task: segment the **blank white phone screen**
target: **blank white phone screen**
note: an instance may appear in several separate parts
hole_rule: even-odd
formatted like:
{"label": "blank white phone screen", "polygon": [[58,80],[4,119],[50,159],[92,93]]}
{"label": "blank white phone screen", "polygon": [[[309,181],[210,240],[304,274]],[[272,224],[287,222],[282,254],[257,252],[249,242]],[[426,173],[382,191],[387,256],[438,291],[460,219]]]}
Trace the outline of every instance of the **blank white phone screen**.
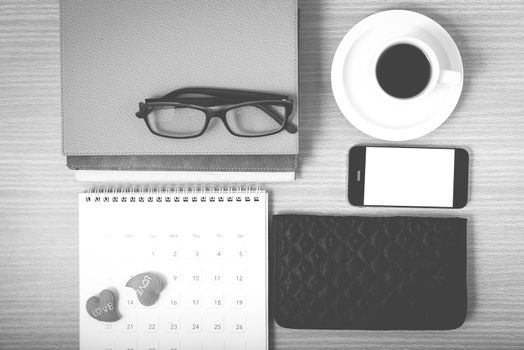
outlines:
{"label": "blank white phone screen", "polygon": [[405,206],[428,207],[453,207],[454,167],[455,149],[390,148],[374,147],[366,147],[364,198],[364,205]]}

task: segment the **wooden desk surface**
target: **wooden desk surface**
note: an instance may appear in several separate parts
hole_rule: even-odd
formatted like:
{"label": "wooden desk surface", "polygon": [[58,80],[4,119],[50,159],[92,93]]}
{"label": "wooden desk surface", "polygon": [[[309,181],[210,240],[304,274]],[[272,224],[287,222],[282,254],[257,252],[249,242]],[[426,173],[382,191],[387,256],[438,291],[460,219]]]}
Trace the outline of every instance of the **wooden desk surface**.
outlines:
{"label": "wooden desk surface", "polygon": [[[299,1],[302,10],[300,66],[301,88],[301,167],[297,183],[268,186],[272,192],[271,208],[274,213],[291,212],[377,215],[381,214],[458,215],[469,218],[468,265],[469,310],[466,324],[458,330],[443,332],[296,331],[273,327],[270,335],[272,347],[280,349],[348,349],[379,348],[402,349],[442,348],[497,349],[524,348],[524,115],[524,2],[507,0],[417,1],[305,1]],[[56,0],[0,0],[0,349],[72,349],[78,347],[78,279],[77,194],[86,187],[75,182],[61,155],[59,20],[58,5]],[[454,37],[462,53],[466,72],[466,83],[463,97],[453,117],[440,129],[410,145],[460,146],[469,150],[472,158],[471,201],[465,210],[358,209],[350,207],[346,199],[347,152],[351,146],[363,142],[378,142],[357,131],[341,116],[330,90],[330,65],[337,45],[347,31],[360,19],[377,11],[395,8],[418,10],[440,22]]]}

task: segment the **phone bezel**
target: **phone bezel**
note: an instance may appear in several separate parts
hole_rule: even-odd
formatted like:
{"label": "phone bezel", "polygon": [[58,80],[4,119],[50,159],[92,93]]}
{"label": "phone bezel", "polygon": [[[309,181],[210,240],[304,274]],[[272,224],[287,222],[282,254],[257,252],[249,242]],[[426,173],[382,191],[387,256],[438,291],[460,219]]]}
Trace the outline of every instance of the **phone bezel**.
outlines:
{"label": "phone bezel", "polygon": [[[454,209],[460,209],[466,207],[468,200],[469,160],[469,155],[467,151],[461,148],[441,147],[394,146],[357,145],[351,148],[349,154],[348,187],[348,198],[351,205],[361,207],[379,207],[414,208]],[[409,206],[368,205],[364,205],[364,199],[365,177],[366,171],[365,167],[366,155],[366,147],[381,148],[404,148],[427,149],[432,149],[455,150],[454,171],[453,207],[431,207]],[[360,176],[357,175],[360,171]]]}

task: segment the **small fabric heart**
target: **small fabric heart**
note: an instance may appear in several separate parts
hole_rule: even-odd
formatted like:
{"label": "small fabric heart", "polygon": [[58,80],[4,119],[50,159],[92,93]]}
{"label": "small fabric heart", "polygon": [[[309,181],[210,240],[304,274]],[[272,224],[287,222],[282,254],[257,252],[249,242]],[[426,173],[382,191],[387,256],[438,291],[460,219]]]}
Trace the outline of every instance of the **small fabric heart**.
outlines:
{"label": "small fabric heart", "polygon": [[164,284],[162,278],[156,274],[152,273],[143,273],[134,277],[126,283],[126,287],[132,288],[136,291],[138,299],[142,305],[147,306],[151,306],[155,304],[158,300],[160,294],[164,288]]}
{"label": "small fabric heart", "polygon": [[106,289],[101,292],[98,296],[94,296],[88,299],[86,304],[86,308],[90,316],[99,321],[104,322],[117,322],[120,318],[117,308],[117,299],[115,295],[112,291]]}

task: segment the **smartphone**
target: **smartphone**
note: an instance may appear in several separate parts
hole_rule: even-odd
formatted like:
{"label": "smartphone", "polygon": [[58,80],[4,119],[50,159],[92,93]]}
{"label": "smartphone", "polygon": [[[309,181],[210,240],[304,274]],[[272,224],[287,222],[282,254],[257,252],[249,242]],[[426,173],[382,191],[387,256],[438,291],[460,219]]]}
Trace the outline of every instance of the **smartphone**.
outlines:
{"label": "smartphone", "polygon": [[469,155],[466,150],[457,148],[430,148],[396,147],[355,146],[350,150],[349,161],[349,179],[348,194],[350,203],[355,206],[380,206],[403,207],[445,208],[462,208],[466,206],[468,199],[468,187]]}

